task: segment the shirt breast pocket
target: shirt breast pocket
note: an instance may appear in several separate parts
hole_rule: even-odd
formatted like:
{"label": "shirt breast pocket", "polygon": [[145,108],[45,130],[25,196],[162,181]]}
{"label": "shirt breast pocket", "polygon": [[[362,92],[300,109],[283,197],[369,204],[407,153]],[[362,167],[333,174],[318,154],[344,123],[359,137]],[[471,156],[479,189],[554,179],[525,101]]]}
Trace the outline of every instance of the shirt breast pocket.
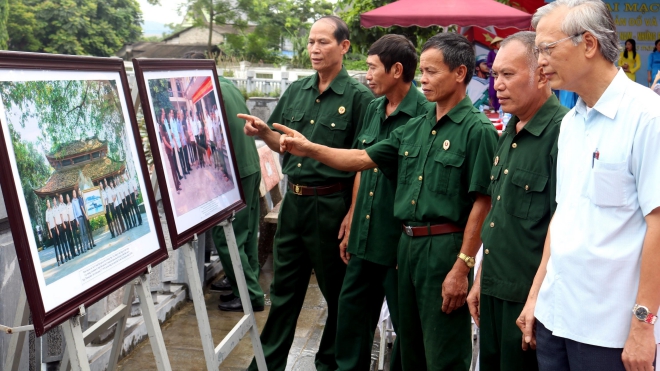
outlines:
{"label": "shirt breast pocket", "polygon": [[588,186],[588,194],[589,198],[593,204],[602,207],[620,207],[625,206],[630,192],[628,188],[634,185],[634,177],[628,171],[628,166],[627,162],[611,163],[596,161],[595,166],[591,173]]}
{"label": "shirt breast pocket", "polygon": [[[427,179],[430,183],[429,188],[431,191],[443,194],[449,194],[451,189],[458,189],[460,182],[460,169],[462,166],[465,159],[464,155],[457,153],[443,150],[437,152],[431,165],[432,169],[426,175]],[[458,185],[455,187],[450,187],[450,184]]]}
{"label": "shirt breast pocket", "polygon": [[544,191],[547,185],[549,177],[545,175],[521,169],[517,169],[512,173],[511,185],[504,188],[506,190],[502,196],[505,208],[508,213],[518,218],[534,220],[539,220],[549,211],[548,196]]}
{"label": "shirt breast pocket", "polygon": [[302,130],[301,126],[305,111],[292,109],[284,112],[285,125],[290,128],[294,129],[300,132]]}
{"label": "shirt breast pocket", "polygon": [[319,118],[319,122],[316,126],[311,140],[316,143],[325,144],[337,148],[351,148],[352,143],[347,143],[349,136],[349,122],[347,118],[334,116],[336,117]]}
{"label": "shirt breast pocket", "polygon": [[399,162],[400,160],[399,169],[398,182],[402,184],[411,184],[413,178],[415,174],[416,167],[421,147],[412,145],[402,145],[399,149]]}
{"label": "shirt breast pocket", "polygon": [[369,148],[370,147],[375,143],[376,139],[377,138],[373,135],[360,135],[358,139],[358,148],[363,149]]}

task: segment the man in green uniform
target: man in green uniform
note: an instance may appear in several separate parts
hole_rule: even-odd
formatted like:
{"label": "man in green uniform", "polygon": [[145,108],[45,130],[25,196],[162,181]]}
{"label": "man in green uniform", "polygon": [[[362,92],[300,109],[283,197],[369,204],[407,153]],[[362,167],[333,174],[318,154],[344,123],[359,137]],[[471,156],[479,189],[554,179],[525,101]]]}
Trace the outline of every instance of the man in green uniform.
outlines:
{"label": "man in green uniform", "polygon": [[[336,346],[336,358],[339,371],[363,371],[369,369],[375,329],[377,325],[384,297],[386,297],[395,331],[398,331],[398,285],[396,266],[396,250],[401,233],[400,224],[393,216],[394,197],[396,190],[396,179],[388,178],[381,173],[367,170],[357,174],[354,189],[358,191],[349,213],[352,223],[340,246],[341,256],[348,267],[339,300],[339,313]],[[427,113],[433,106],[412,83],[416,69],[418,57],[414,45],[402,35],[385,35],[373,44],[368,52],[367,64],[369,68],[366,77],[370,88],[379,98],[372,101],[367,110],[362,131],[358,136],[358,148],[365,149],[387,138],[393,130],[403,125],[410,119]],[[398,339],[394,345],[389,370],[400,370]],[[370,219],[365,219],[366,215],[371,215]]]}
{"label": "man in green uniform", "polygon": [[[283,159],[283,172],[288,175],[288,187],[280,211],[273,249],[274,275],[270,295],[272,306],[261,339],[269,371],[285,370],[289,350],[294,338],[296,324],[313,269],[320,289],[328,305],[327,325],[324,330],[315,362],[318,371],[336,370],[335,343],[338,299],[346,268],[337,252],[337,236],[344,218],[349,210],[354,173],[335,170],[312,159],[293,156],[287,153]],[[350,77],[342,65],[343,56],[350,46],[348,27],[339,17],[327,16],[316,21],[310,30],[308,46],[311,61],[316,74],[293,82],[284,93],[269,120],[269,125],[279,123],[302,132],[315,142],[337,148],[353,148],[356,144],[366,109],[373,96],[369,89]],[[238,115],[247,121],[244,130],[247,135],[259,135],[272,150],[279,151],[280,134],[274,131],[261,120],[252,116]],[[248,369],[257,371],[256,361]]]}
{"label": "man in green uniform", "polygon": [[[264,293],[259,283],[258,238],[260,209],[259,200],[259,188],[261,181],[261,169],[254,139],[242,134],[244,121],[236,117],[240,113],[249,113],[241,92],[228,80],[219,75],[220,87],[233,147],[246,204],[246,208],[236,213],[232,224],[253,310],[258,311],[264,311]],[[240,299],[232,263],[224,233],[224,227],[212,227],[211,233],[222,265],[233,292],[228,295],[221,295],[221,299],[225,300],[219,304],[219,310],[243,312],[243,308]],[[204,59],[203,53],[192,53],[188,58],[199,59]]]}
{"label": "man in green uniform", "polygon": [[[394,217],[404,225],[398,248],[399,312],[399,335],[403,371],[434,370],[469,370],[471,358],[471,330],[470,315],[465,301],[475,256],[481,244],[480,229],[490,207],[490,198],[487,194],[489,171],[497,140],[496,131],[488,119],[474,107],[465,93],[475,62],[474,51],[467,38],[453,33],[435,35],[424,45],[420,60],[422,90],[427,99],[437,104],[426,115],[415,118],[392,132],[388,138],[364,150],[338,150],[317,145],[305,139],[303,135],[281,126],[275,126],[286,134],[281,139],[281,149],[296,155],[308,155],[334,168],[350,171],[372,169],[398,180],[394,204]],[[370,219],[372,214],[366,214],[363,219]]]}
{"label": "man in green uniform", "polygon": [[561,120],[568,111],[552,93],[546,78],[534,57],[535,32],[524,31],[513,35],[503,41],[492,68],[495,79],[495,88],[503,110],[514,115],[501,135],[493,162],[489,192],[492,200],[492,208],[486,219],[481,232],[484,251],[484,259],[468,298],[468,306],[475,321],[480,327],[480,370],[532,371],[538,369],[535,350],[522,351],[521,333],[515,322],[523,308],[540,262],[551,216],[556,207],[555,197],[557,144]]}

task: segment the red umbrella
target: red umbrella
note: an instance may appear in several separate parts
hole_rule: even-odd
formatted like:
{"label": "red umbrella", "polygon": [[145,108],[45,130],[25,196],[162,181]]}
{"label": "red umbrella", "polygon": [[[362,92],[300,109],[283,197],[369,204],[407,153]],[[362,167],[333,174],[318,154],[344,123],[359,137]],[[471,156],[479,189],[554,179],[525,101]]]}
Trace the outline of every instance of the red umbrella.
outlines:
{"label": "red umbrella", "polygon": [[532,15],[493,0],[400,0],[362,14],[361,15],[361,25],[367,28],[379,26],[384,27],[399,26],[403,27],[418,26],[423,27],[456,25],[461,27],[474,26],[486,27],[490,26],[501,27],[515,27],[521,29],[529,29]]}

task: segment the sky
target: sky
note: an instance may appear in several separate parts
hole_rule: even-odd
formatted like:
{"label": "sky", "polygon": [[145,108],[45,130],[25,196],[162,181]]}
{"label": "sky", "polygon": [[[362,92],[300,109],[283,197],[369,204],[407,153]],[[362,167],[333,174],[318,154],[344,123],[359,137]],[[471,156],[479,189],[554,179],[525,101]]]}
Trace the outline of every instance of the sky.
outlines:
{"label": "sky", "polygon": [[172,23],[181,23],[183,16],[177,13],[177,9],[179,5],[186,2],[185,0],[160,0],[161,5],[157,6],[150,5],[146,0],[138,0],[143,14],[144,23],[143,28],[144,34],[148,36],[153,35],[160,36],[164,32],[172,32],[169,28],[165,27],[165,24]]}

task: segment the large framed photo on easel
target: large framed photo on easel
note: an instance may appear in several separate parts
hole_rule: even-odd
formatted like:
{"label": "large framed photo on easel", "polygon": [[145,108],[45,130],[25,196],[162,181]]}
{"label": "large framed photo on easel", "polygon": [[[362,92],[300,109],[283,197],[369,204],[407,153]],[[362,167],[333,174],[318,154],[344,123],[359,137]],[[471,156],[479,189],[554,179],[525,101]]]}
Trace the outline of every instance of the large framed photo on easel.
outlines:
{"label": "large framed photo on easel", "polygon": [[20,268],[37,337],[81,311],[80,306],[89,306],[146,271],[148,266],[158,264],[168,257],[152,190],[148,181],[148,172],[122,59],[10,52],[0,52],[0,179]]}
{"label": "large framed photo on easel", "polygon": [[176,248],[192,240],[194,236],[218,224],[245,206],[244,198],[236,163],[214,61],[186,59],[178,60],[133,59],[134,67],[160,189],[172,244]]}

